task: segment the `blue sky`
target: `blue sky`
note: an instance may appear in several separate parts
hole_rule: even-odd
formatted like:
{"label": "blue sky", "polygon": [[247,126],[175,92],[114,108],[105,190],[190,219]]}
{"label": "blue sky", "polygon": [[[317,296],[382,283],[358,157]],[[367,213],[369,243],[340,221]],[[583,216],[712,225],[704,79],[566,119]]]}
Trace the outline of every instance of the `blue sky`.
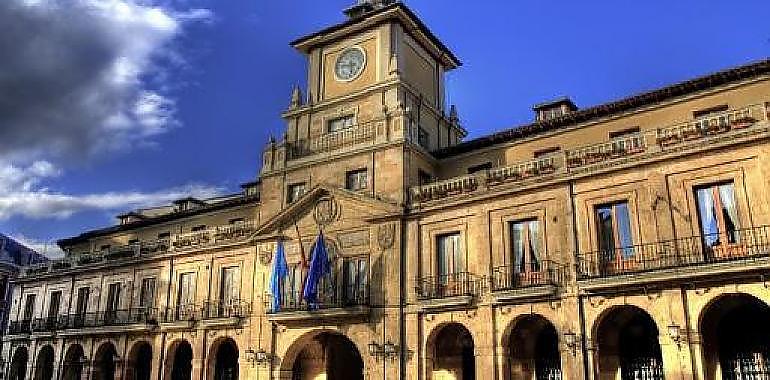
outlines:
{"label": "blue sky", "polygon": [[[35,245],[112,224],[114,215],[122,210],[168,199],[187,190],[200,195],[238,191],[239,184],[257,177],[260,153],[270,134],[281,135],[283,126],[279,115],[287,106],[293,84],[305,85],[305,59],[288,45],[289,41],[345,19],[341,12],[353,0],[295,1],[235,0],[171,0],[144,2],[129,0],[63,0],[86,8],[102,2],[131,6],[138,21],[114,34],[124,50],[92,55],[96,57],[113,55],[110,65],[127,56],[136,57],[132,81],[108,80],[119,95],[104,104],[122,104],[136,114],[118,128],[103,128],[104,118],[92,118],[93,129],[77,131],[89,137],[61,144],[74,134],[57,137],[50,150],[39,144],[62,127],[50,116],[32,139],[21,132],[30,130],[27,119],[11,120],[6,127],[18,143],[12,148],[0,146],[0,180],[13,184],[0,187],[0,231]],[[648,1],[462,1],[410,0],[406,2],[459,57],[465,65],[448,76],[448,102],[457,104],[464,125],[474,137],[532,120],[531,105],[563,95],[569,95],[581,107],[598,104],[710,72],[770,56],[770,28],[755,20],[757,15],[770,14],[770,2],[764,1]],[[57,20],[112,29],[114,13],[101,10],[97,18],[78,19],[78,13]],[[39,36],[20,33],[21,37],[5,44],[23,50]],[[83,65],[45,67],[61,77]],[[80,50],[86,34],[73,36],[73,50]],[[91,80],[74,74],[68,85]],[[137,100],[146,106],[144,114],[136,110]],[[63,113],[82,113],[62,106]],[[161,20],[147,8],[168,17]],[[18,3],[15,12],[28,12]],[[45,105],[46,98],[30,99]]]}

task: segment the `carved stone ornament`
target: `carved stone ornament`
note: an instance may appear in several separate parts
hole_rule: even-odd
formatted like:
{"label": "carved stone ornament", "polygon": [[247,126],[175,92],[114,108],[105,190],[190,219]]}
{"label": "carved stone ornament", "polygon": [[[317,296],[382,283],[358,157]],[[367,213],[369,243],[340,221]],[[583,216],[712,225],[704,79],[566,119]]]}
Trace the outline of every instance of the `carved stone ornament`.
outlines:
{"label": "carved stone ornament", "polygon": [[392,248],[394,244],[395,240],[395,224],[386,224],[378,227],[378,231],[377,238],[379,246],[383,250]]}
{"label": "carved stone ornament", "polygon": [[262,248],[259,253],[258,257],[260,262],[263,266],[266,266],[270,264],[272,260],[273,254],[273,253],[270,249],[266,248]]}
{"label": "carved stone ornament", "polygon": [[315,220],[318,225],[322,226],[326,226],[336,221],[339,215],[339,205],[335,199],[331,197],[324,197],[317,201],[313,215]]}

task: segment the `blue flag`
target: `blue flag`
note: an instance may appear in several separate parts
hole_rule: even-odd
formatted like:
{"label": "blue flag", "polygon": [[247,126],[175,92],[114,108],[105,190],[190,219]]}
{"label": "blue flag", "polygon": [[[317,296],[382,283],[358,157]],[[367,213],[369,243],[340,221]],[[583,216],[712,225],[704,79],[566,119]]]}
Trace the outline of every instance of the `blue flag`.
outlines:
{"label": "blue flag", "polygon": [[317,304],[318,285],[320,281],[330,270],[327,251],[323,235],[321,231],[315,243],[311,255],[311,261],[309,271],[305,285],[303,295],[304,298],[311,307],[315,307]]}
{"label": "blue flag", "polygon": [[271,276],[271,282],[270,286],[273,297],[272,304],[272,311],[277,312],[281,310],[282,298],[281,285],[284,279],[288,274],[289,269],[286,260],[284,249],[284,244],[282,240],[278,240],[277,246],[273,262],[274,264]]}

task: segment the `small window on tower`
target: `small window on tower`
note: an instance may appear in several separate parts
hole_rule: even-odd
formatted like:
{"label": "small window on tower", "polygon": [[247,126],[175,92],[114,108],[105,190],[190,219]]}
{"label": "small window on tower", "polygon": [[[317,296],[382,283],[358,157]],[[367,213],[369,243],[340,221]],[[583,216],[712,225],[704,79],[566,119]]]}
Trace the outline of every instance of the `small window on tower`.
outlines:
{"label": "small window on tower", "polygon": [[487,162],[485,163],[469,167],[467,171],[468,171],[468,174],[472,174],[489,170],[493,167],[491,162]]}
{"label": "small window on tower", "polygon": [[361,169],[359,170],[351,171],[346,174],[346,189],[354,191],[365,190],[368,186],[368,169]]}
{"label": "small window on tower", "polygon": [[288,189],[287,196],[287,203],[291,204],[298,200],[305,192],[305,182],[290,185]]}
{"label": "small window on tower", "polygon": [[430,135],[427,130],[426,130],[422,127],[418,127],[418,145],[426,149],[430,149]]}
{"label": "small window on tower", "polygon": [[352,128],[354,125],[354,116],[352,115],[342,117],[333,119],[328,122],[328,129],[329,133],[333,133]]}

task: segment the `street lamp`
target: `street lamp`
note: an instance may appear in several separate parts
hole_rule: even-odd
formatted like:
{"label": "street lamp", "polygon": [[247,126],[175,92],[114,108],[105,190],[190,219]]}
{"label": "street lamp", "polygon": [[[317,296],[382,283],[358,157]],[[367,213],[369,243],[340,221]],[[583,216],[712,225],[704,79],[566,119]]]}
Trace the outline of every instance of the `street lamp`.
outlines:
{"label": "street lamp", "polygon": [[682,332],[681,330],[681,326],[673,322],[668,326],[668,334],[672,341],[677,344],[678,347],[680,347],[683,340]]}
{"label": "street lamp", "polygon": [[573,331],[569,331],[563,334],[563,336],[565,344],[572,352],[574,357],[575,354],[576,356],[577,349],[579,342],[579,338],[576,333],[572,332]]}
{"label": "street lamp", "polygon": [[368,343],[368,349],[370,356],[377,358],[389,359],[393,360],[398,356],[399,346],[396,345],[389,341],[382,345],[375,342]]}
{"label": "street lamp", "polygon": [[271,363],[273,357],[263,349],[261,348],[256,351],[250,348],[246,350],[246,359],[254,365],[265,365]]}

